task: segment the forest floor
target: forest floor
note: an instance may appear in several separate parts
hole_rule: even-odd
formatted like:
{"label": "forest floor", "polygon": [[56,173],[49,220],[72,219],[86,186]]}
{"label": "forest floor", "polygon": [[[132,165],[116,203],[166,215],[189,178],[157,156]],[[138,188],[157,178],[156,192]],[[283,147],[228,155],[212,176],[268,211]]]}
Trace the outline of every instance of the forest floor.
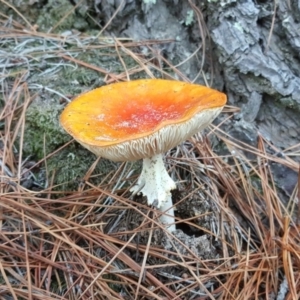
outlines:
{"label": "forest floor", "polygon": [[250,146],[229,136],[223,129],[223,125],[229,122],[238,108],[226,106],[217,125],[213,125],[204,133],[195,136],[166,154],[165,159],[169,174],[179,185],[172,195],[176,211],[177,232],[169,233],[158,221],[159,214],[154,208],[148,207],[143,197],[133,197],[129,191],[136,180],[141,168],[140,163],[112,163],[94,156],[82,148],[63,131],[58,120],[60,112],[72,98],[83,91],[105,84],[137,78],[185,78],[173,64],[159,56],[153,45],[169,41],[134,42],[129,39],[112,39],[77,32],[43,33],[30,24],[24,25],[3,15],[0,22],[0,80],[1,84],[0,107],[0,299],[279,299],[300,299],[300,223],[299,190],[295,186],[291,196],[284,195],[273,178],[272,169],[276,165],[295,171],[299,171],[300,144],[283,150],[278,149],[262,136],[258,135],[257,147]]}

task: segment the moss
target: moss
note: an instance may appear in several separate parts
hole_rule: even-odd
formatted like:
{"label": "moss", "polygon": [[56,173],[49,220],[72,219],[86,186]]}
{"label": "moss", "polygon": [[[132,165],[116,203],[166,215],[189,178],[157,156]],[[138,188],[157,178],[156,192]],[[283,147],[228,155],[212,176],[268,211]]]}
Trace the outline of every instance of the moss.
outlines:
{"label": "moss", "polygon": [[[48,178],[49,176],[51,178],[54,173],[54,184],[57,185],[56,189],[61,190],[76,190],[82,181],[87,172],[92,164],[95,162],[96,156],[89,151],[85,149],[77,143],[75,142],[70,145],[55,155],[49,158],[47,161]],[[103,159],[101,159],[93,173],[98,175],[93,179],[88,178],[92,183],[96,184],[102,181],[101,177],[106,175],[110,171],[116,168],[116,164],[110,161]]]}
{"label": "moss", "polygon": [[280,96],[279,101],[283,106],[291,109],[296,110],[299,112],[300,112],[300,107],[299,103],[290,97],[281,97]]}
{"label": "moss", "polygon": [[26,115],[26,122],[24,134],[24,139],[23,150],[25,156],[33,156],[37,158],[37,159],[41,159],[71,139],[71,137],[65,134],[63,130],[59,124],[59,115],[62,110],[62,106],[51,102],[38,100],[31,104],[27,110]]}
{"label": "moss", "polygon": [[[31,104],[27,110],[26,117],[26,123],[24,132],[23,157],[32,157],[37,160],[44,158],[72,139],[61,127],[59,123],[59,119],[63,106],[53,101],[43,101],[40,99]],[[54,185],[60,185],[57,189],[76,189],[79,183],[78,178],[83,178],[89,168],[96,158],[93,154],[75,142],[56,154],[51,156],[47,160],[47,176],[44,180],[51,178],[54,172]],[[115,166],[114,163],[102,159],[95,171],[100,174],[106,174]]]}
{"label": "moss", "polygon": [[[63,107],[58,104],[46,102],[40,100],[35,102],[28,108],[26,116],[26,122],[24,134],[23,153],[23,157],[33,157],[37,160],[44,158],[72,139],[61,127],[59,123],[59,117]],[[53,184],[57,185],[57,189],[62,190],[68,190],[77,189],[81,180],[95,160],[96,156],[84,148],[76,142],[74,142],[54,155],[52,155],[48,158],[46,163],[48,172],[47,177],[42,180],[46,181],[54,175],[54,180]],[[96,168],[95,171],[100,177],[116,167],[115,163],[102,159]],[[99,177],[93,182],[95,183],[99,182]],[[42,174],[36,174],[38,178]],[[43,173],[46,168],[42,168]]]}
{"label": "moss", "polygon": [[[41,0],[37,1],[27,0],[13,0],[7,2],[16,8],[21,15],[25,15],[27,21],[31,24],[37,24],[39,27],[39,31],[47,31],[57,25],[56,30],[54,31],[58,31],[67,30],[73,28],[80,30],[86,30],[91,26],[86,20],[82,12],[87,12],[88,7],[83,3],[77,11],[74,10],[74,7],[69,0]],[[10,6],[1,4],[0,7],[0,11],[6,15],[12,16],[14,20],[18,21],[22,24],[26,25],[24,19],[14,10]],[[80,10],[80,14],[76,12]]]}
{"label": "moss", "polygon": [[42,9],[37,20],[36,19],[36,23],[39,27],[39,30],[43,31],[47,31],[51,28],[55,27],[56,30],[67,30],[73,28],[80,30],[84,30],[88,29],[89,25],[85,19],[79,15],[77,15],[73,5],[72,5],[70,1],[64,0],[49,0],[47,4]]}
{"label": "moss", "polygon": [[[61,71],[55,76],[55,80],[60,82],[64,81],[66,83],[62,86],[68,87],[70,89],[76,88],[76,85],[89,87],[91,89],[102,84],[102,82],[104,75],[97,71],[83,66],[78,65],[75,69],[67,66],[61,69]],[[102,63],[101,58],[101,53],[94,51],[88,51],[78,55],[76,59],[96,67],[98,64],[102,64],[101,68],[106,69],[105,63]]]}

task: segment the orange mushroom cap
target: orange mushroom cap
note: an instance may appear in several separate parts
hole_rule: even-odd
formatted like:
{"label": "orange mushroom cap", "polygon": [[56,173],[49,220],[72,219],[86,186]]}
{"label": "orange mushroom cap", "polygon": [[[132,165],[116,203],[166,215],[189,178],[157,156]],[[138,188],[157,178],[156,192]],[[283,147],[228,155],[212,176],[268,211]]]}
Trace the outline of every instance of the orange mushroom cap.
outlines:
{"label": "orange mushroom cap", "polygon": [[202,86],[185,82],[156,79],[147,79],[117,83],[101,87],[78,96],[66,107],[61,116],[60,121],[65,130],[84,146],[96,154],[116,161],[133,160],[148,157],[167,151],[206,126],[219,114],[226,102],[226,95],[215,90]]}

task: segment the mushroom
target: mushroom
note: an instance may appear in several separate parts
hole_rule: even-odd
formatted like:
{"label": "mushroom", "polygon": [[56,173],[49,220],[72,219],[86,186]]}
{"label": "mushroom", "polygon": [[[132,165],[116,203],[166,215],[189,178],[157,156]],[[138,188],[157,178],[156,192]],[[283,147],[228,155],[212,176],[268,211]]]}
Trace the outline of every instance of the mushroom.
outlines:
{"label": "mushroom", "polygon": [[167,226],[169,231],[175,230],[173,205],[171,195],[171,190],[175,189],[176,185],[166,171],[163,160],[163,153],[179,144],[211,123],[221,111],[226,102],[226,95],[210,88],[204,86],[177,81],[157,79],[143,79],[133,81],[117,83],[101,87],[80,95],[67,105],[60,118],[61,125],[77,141],[96,155],[115,161],[135,161],[143,158],[143,168],[135,186],[129,190],[135,194],[142,194],[147,197],[147,203],[156,207],[164,213],[159,220]]}

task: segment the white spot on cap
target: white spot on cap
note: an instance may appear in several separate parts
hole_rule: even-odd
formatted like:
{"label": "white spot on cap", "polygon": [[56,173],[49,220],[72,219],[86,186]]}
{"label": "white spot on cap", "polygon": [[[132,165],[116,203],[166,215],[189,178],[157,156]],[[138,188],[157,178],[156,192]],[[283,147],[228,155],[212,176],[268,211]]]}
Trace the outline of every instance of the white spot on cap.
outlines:
{"label": "white spot on cap", "polygon": [[95,140],[98,141],[113,141],[117,139],[112,138],[111,137],[106,135],[102,135],[102,136],[95,137]]}
{"label": "white spot on cap", "polygon": [[98,119],[96,120],[103,121],[105,117],[105,114],[99,114],[96,118]]}

